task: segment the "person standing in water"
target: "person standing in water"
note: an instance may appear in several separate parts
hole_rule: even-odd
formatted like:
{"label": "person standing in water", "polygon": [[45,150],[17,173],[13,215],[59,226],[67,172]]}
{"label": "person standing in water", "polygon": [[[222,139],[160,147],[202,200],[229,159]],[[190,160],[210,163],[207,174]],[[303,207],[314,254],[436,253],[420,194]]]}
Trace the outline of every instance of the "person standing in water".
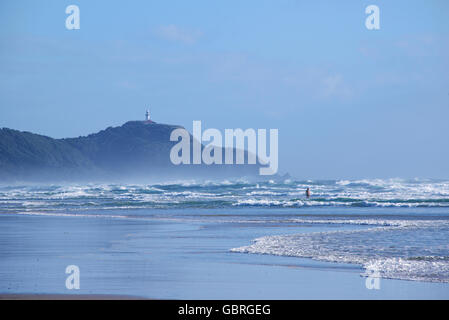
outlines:
{"label": "person standing in water", "polygon": [[311,195],[310,191],[310,188],[309,187],[307,188],[305,194],[306,192],[306,197],[309,198],[310,198],[310,193]]}

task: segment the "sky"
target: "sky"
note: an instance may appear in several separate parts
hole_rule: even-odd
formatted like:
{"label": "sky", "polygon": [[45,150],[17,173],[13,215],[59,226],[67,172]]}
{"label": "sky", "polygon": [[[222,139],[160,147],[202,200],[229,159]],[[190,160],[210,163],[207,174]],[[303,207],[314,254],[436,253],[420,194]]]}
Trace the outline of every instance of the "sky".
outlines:
{"label": "sky", "polygon": [[[295,0],[140,1],[66,0],[50,1],[1,0],[0,5],[0,126],[47,135],[56,138],[83,136],[131,120],[143,120],[145,111],[149,106],[154,122],[182,125],[191,132],[193,120],[201,120],[204,128],[279,129],[279,171],[302,179],[377,178],[449,178],[449,0],[388,0],[303,1]],[[367,30],[365,7],[376,4],[380,10],[380,30]],[[66,29],[66,8],[76,4],[80,10],[80,30]]]}

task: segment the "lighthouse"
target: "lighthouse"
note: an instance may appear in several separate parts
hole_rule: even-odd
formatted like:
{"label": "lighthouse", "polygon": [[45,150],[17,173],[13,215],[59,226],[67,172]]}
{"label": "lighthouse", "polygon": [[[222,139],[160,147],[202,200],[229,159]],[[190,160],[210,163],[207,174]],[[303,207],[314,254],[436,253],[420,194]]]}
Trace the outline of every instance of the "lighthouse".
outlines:
{"label": "lighthouse", "polygon": [[150,121],[150,113],[148,109],[147,108],[145,115],[145,119],[146,121]]}

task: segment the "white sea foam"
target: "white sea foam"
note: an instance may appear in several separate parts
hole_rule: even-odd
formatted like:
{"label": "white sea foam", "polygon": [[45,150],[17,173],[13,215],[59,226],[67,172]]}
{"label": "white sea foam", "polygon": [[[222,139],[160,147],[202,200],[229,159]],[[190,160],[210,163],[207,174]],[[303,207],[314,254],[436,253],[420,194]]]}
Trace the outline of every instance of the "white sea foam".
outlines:
{"label": "white sea foam", "polygon": [[[0,210],[4,207],[10,208],[14,206],[13,201],[17,201],[17,210],[24,206],[49,207],[55,206],[71,208],[111,207],[111,203],[118,207],[123,203],[123,208],[131,206],[141,207],[143,202],[158,208],[165,205],[182,204],[184,200],[188,206],[195,205],[187,200],[194,200],[198,206],[207,205],[211,200],[224,202],[216,202],[215,206],[239,206],[292,208],[313,207],[400,207],[408,208],[419,207],[449,207],[449,181],[419,181],[415,180],[407,181],[398,179],[382,180],[377,179],[371,180],[309,181],[297,181],[277,182],[273,180],[266,182],[251,183],[243,179],[233,181],[229,180],[217,181],[186,181],[154,185],[101,185],[37,186],[21,186],[0,188]],[[307,199],[304,194],[304,189],[309,186],[312,188],[312,197]]]}
{"label": "white sea foam", "polygon": [[[310,232],[298,235],[284,235],[258,238],[251,245],[231,250],[237,252],[258,253],[304,257],[327,261],[355,263],[368,269],[377,268],[382,277],[401,279],[448,282],[447,256],[449,256],[449,224],[446,213],[441,215],[449,206],[449,181],[425,180],[378,179],[317,181],[262,181],[252,183],[244,179],[228,181],[182,181],[153,185],[117,185],[100,184],[57,186],[18,186],[0,187],[0,214],[11,214],[90,218],[153,219],[183,222],[249,224],[269,224],[294,226],[319,225],[323,227],[332,226],[333,231],[317,233]],[[154,216],[149,209],[186,208],[222,208],[231,213],[227,216],[210,216],[190,214],[179,216],[166,215]],[[321,207],[329,211],[329,215],[311,216],[309,212],[315,212],[315,207]],[[232,216],[236,212],[248,212],[240,207],[251,207],[251,214]],[[358,209],[362,217],[343,216]],[[138,210],[136,217],[122,213],[126,210]],[[306,198],[304,192],[307,187],[311,187],[312,197]],[[263,207],[264,215],[253,214]],[[338,231],[338,225],[346,226],[343,231]],[[285,211],[290,214],[278,214]],[[413,215],[419,211],[419,217]]]}
{"label": "white sea foam", "polygon": [[255,239],[251,245],[231,249],[232,252],[300,257],[332,262],[357,264],[363,266],[366,270],[362,275],[366,276],[374,269],[380,277],[411,280],[438,282],[449,282],[449,243],[445,240],[449,234],[449,220],[402,220],[394,219],[390,220],[374,219],[337,219],[333,220],[319,219],[293,219],[296,223],[311,224],[344,224],[373,226],[369,228],[353,230],[305,233],[293,235],[268,236]]}
{"label": "white sea foam", "polygon": [[366,270],[361,276],[369,276],[375,271],[379,276],[384,278],[408,280],[439,282],[449,282],[449,261],[445,258],[440,259],[433,257],[427,257],[427,260],[424,258],[420,260],[416,259],[392,258],[370,260],[362,265]]}

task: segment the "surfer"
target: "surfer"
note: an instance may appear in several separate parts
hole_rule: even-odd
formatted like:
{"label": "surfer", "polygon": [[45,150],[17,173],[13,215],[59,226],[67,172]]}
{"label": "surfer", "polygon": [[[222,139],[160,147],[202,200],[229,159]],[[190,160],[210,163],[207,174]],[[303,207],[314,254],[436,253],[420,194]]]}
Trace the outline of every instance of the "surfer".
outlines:
{"label": "surfer", "polygon": [[306,197],[309,198],[311,193],[310,192],[310,188],[309,187],[307,188],[305,194],[306,192]]}

